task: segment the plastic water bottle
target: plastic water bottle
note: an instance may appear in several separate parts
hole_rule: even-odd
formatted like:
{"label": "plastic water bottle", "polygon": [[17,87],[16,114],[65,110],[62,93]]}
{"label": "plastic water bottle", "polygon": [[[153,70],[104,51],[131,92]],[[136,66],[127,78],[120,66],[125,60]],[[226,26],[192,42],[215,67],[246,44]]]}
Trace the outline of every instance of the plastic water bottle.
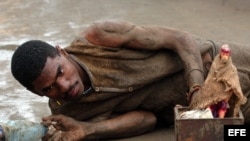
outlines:
{"label": "plastic water bottle", "polygon": [[0,141],[39,141],[44,136],[48,129],[44,126],[39,123],[23,120],[11,120],[13,121],[0,122]]}

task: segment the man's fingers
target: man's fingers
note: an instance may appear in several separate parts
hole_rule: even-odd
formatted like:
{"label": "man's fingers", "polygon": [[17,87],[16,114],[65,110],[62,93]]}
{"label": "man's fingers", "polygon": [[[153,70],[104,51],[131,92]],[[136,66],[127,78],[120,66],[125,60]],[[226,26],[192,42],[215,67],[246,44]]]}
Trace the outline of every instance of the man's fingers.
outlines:
{"label": "man's fingers", "polygon": [[62,121],[63,120],[65,116],[59,115],[50,115],[52,116],[44,117],[42,119],[41,125],[42,124],[46,126],[52,125],[56,125],[57,123]]}
{"label": "man's fingers", "polygon": [[50,138],[51,137],[53,136],[49,134],[47,134],[42,137],[42,141],[48,141]]}
{"label": "man's fingers", "polygon": [[62,131],[59,131],[59,130],[55,132],[53,136],[48,139],[48,141],[63,141]]}
{"label": "man's fingers", "polygon": [[45,121],[42,121],[41,124],[45,126],[50,126],[51,125],[51,121],[49,120]]}
{"label": "man's fingers", "polygon": [[54,133],[58,130],[52,125],[51,124],[48,128],[47,134],[51,135],[56,134]]}

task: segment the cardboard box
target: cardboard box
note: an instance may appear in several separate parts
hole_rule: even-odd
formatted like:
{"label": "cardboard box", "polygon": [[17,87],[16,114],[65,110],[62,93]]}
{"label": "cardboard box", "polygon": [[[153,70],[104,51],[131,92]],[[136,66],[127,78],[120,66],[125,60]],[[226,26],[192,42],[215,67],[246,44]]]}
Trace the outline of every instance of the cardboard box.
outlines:
{"label": "cardboard box", "polygon": [[226,117],[222,119],[216,118],[196,119],[181,119],[179,115],[183,112],[188,111],[188,107],[176,107],[174,108],[175,114],[175,133],[176,141],[223,141],[224,139],[224,125],[240,125],[244,124],[244,118],[241,111],[240,110],[239,117],[234,118],[232,117]]}

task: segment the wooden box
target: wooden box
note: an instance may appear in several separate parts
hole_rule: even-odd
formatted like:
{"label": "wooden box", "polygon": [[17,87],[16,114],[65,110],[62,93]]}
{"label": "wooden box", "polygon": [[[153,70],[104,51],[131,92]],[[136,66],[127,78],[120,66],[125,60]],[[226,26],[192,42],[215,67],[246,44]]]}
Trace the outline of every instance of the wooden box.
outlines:
{"label": "wooden box", "polygon": [[241,111],[240,110],[239,117],[233,118],[235,117],[226,117],[222,119],[218,118],[189,119],[181,119],[180,116],[181,113],[186,111],[189,109],[186,107],[176,107],[174,108],[175,114],[175,133],[176,141],[223,141],[224,139],[224,125],[240,125],[244,124],[244,118]]}

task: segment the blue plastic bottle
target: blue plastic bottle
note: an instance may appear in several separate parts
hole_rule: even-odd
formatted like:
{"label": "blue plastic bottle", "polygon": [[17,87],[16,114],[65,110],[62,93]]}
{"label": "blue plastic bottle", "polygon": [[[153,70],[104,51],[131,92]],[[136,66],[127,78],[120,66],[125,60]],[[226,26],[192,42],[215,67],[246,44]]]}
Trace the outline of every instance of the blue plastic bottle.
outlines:
{"label": "blue plastic bottle", "polygon": [[[11,120],[13,121],[0,122],[0,141],[39,141],[44,136],[47,131],[47,127],[44,126],[39,123],[23,120]],[[1,134],[2,132],[2,136]]]}

